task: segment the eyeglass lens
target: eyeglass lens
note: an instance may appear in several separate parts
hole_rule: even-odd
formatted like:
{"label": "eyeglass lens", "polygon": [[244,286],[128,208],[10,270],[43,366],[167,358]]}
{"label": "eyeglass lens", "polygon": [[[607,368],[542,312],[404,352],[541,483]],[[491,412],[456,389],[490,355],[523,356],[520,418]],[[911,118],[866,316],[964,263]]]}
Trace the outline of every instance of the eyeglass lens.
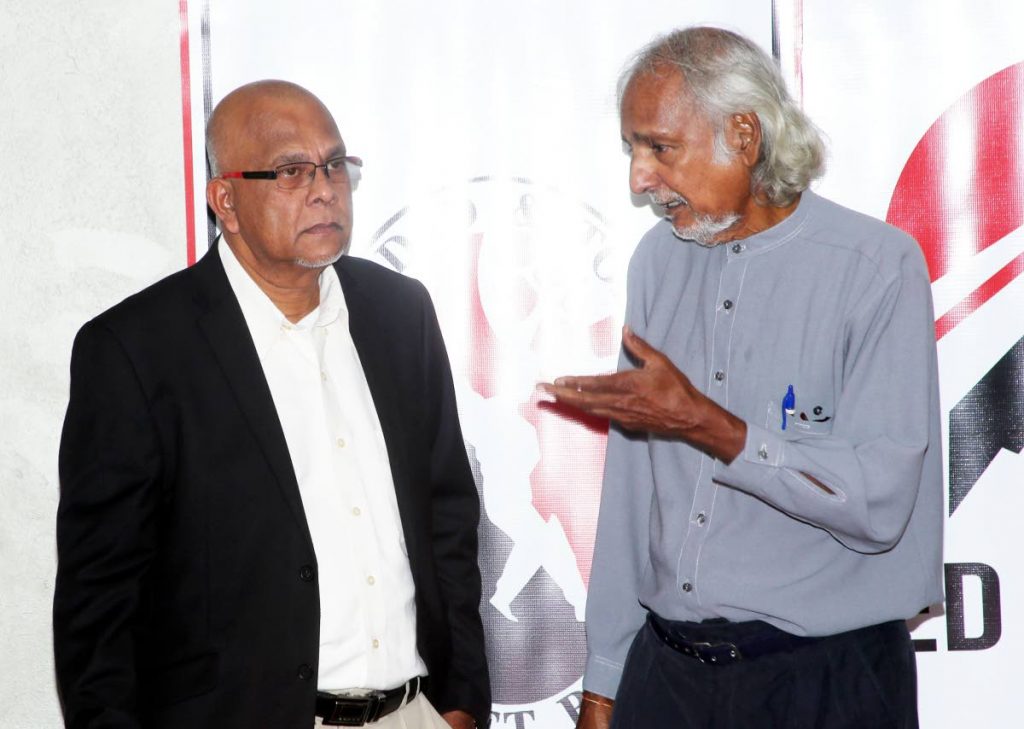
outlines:
{"label": "eyeglass lens", "polygon": [[354,186],[358,182],[360,170],[357,164],[345,157],[331,158],[324,165],[317,165],[312,162],[299,162],[286,164],[275,168],[277,185],[283,189],[293,189],[309,186],[312,182],[319,167],[325,169],[329,182],[336,186]]}

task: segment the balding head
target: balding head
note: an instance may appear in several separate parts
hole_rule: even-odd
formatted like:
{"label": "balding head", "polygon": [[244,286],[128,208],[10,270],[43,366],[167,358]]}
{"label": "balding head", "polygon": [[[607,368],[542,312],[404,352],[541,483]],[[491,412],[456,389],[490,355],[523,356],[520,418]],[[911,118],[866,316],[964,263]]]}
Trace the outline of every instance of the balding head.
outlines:
{"label": "balding head", "polygon": [[249,135],[264,135],[268,129],[268,124],[277,114],[277,110],[283,107],[305,107],[331,117],[329,110],[315,95],[297,84],[280,80],[261,80],[244,85],[232,91],[219,102],[211,114],[206,127],[206,149],[212,177],[217,177],[223,170],[236,168],[240,165],[233,163],[238,149],[231,143]]}
{"label": "balding head", "polygon": [[[309,291],[312,295],[302,300],[307,303],[316,299],[318,272],[341,256],[349,243],[352,223],[352,190],[345,145],[331,113],[319,99],[298,85],[282,81],[258,81],[233,90],[216,106],[207,126],[207,147],[213,175],[207,186],[207,203],[218,219],[223,238],[241,264],[272,299],[283,291]],[[279,306],[290,318],[292,308]]]}

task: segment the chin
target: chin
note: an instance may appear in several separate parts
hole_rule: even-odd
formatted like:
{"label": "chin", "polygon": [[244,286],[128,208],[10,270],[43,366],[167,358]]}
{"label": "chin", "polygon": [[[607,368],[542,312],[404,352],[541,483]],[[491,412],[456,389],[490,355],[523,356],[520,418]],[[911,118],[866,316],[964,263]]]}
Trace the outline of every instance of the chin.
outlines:
{"label": "chin", "polygon": [[344,247],[340,247],[335,253],[318,257],[298,257],[294,259],[296,264],[303,268],[316,269],[322,269],[338,261],[344,253]]}
{"label": "chin", "polygon": [[674,236],[684,241],[693,242],[705,247],[713,247],[722,243],[727,242],[728,238],[723,235],[740,220],[739,214],[730,214],[725,216],[717,217],[706,215],[687,216],[691,218],[682,225],[675,220],[671,221]]}

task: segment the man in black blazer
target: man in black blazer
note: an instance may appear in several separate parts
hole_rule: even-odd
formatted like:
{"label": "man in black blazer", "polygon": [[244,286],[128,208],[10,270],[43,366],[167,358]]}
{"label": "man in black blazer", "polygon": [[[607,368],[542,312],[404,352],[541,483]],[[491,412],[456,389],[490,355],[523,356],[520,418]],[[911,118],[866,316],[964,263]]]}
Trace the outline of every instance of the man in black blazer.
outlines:
{"label": "man in black blazer", "polygon": [[[164,279],[87,323],[76,337],[71,364],[71,393],[60,448],[61,497],[57,520],[58,569],[54,606],[56,671],[68,728],[307,729],[315,725],[486,727],[491,708],[480,613],[480,579],[477,564],[478,498],[464,448],[448,361],[430,298],[419,283],[366,261],[342,256],[351,238],[351,173],[360,160],[348,156],[334,120],[321,102],[304,89],[284,82],[257,82],[231,92],[211,115],[207,145],[216,178],[208,186],[208,202],[219,219],[224,238],[194,266]],[[322,354],[323,410],[306,409],[290,397],[320,392],[301,376],[304,351]],[[394,685],[323,685],[326,653],[335,657],[331,676],[402,676]],[[330,428],[356,424],[357,459],[343,461],[344,440]],[[352,565],[372,564],[373,573],[349,582]],[[343,511],[330,505],[363,497],[370,501]],[[280,341],[259,324],[278,317]],[[337,319],[322,327],[329,298]],[[423,681],[408,666],[425,666]],[[407,600],[394,584],[408,582]],[[349,545],[344,554],[323,545]]]}

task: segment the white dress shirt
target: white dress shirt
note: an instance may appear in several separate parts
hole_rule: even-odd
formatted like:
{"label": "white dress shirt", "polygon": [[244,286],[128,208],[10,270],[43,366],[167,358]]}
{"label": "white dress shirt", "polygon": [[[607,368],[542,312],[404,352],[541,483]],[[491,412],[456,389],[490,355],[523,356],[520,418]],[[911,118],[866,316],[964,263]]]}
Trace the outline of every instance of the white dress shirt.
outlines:
{"label": "white dress shirt", "polygon": [[413,582],[384,437],[357,352],[348,329],[348,311],[336,271],[329,265],[320,273],[320,305],[297,323],[291,324],[242,267],[228,245],[222,242],[218,249],[230,284],[239,302],[270,389],[292,461],[316,555],[321,608],[318,688],[323,689],[364,688],[389,689],[427,671],[416,649],[416,619]]}

